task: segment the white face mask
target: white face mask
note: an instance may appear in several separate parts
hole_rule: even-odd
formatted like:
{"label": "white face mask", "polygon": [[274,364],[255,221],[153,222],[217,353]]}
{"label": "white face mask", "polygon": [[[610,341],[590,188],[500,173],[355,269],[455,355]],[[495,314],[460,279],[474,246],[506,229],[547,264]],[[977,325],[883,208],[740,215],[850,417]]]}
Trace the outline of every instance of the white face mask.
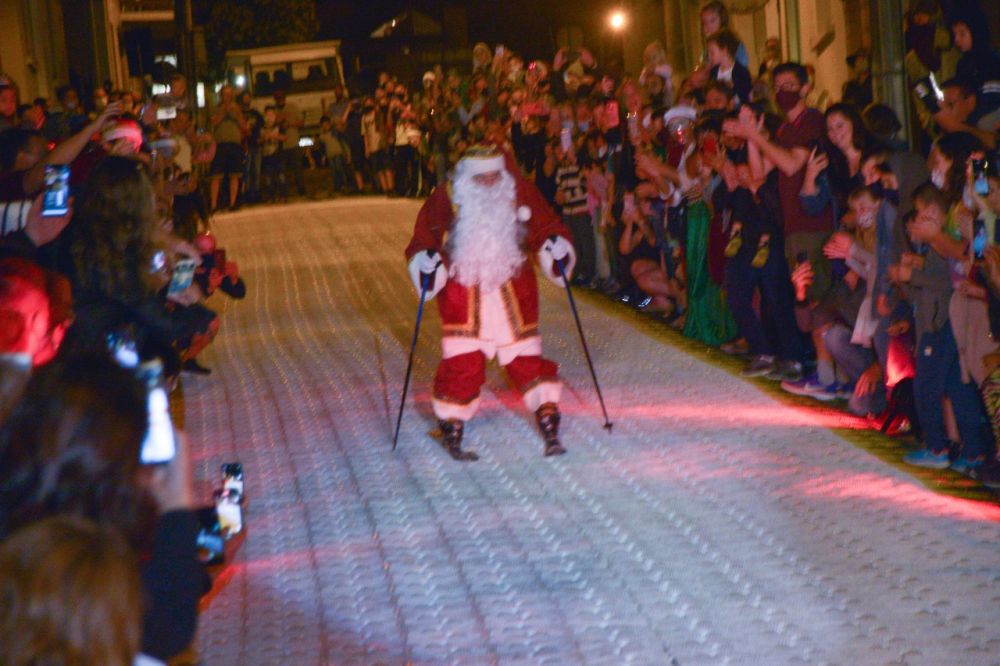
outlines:
{"label": "white face mask", "polygon": [[934,170],[931,174],[931,182],[939,189],[944,189],[946,182],[946,176],[945,172],[938,170]]}
{"label": "white face mask", "polygon": [[872,211],[862,213],[857,216],[857,224],[859,228],[864,229],[870,228],[874,225],[876,217],[875,213]]}

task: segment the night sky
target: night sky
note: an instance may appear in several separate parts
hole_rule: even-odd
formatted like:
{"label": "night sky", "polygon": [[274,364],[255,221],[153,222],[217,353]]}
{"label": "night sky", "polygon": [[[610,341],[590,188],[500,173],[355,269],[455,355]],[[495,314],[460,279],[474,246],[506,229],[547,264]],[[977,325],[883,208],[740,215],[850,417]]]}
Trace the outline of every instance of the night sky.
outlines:
{"label": "night sky", "polygon": [[614,0],[345,0],[316,0],[321,25],[319,38],[339,38],[358,48],[373,29],[396,14],[411,7],[434,18],[440,17],[442,5],[464,6],[468,13],[469,44],[483,40],[491,45],[502,43],[530,58],[539,57],[550,58],[554,51],[556,26],[573,22],[595,33],[610,10],[621,3]]}

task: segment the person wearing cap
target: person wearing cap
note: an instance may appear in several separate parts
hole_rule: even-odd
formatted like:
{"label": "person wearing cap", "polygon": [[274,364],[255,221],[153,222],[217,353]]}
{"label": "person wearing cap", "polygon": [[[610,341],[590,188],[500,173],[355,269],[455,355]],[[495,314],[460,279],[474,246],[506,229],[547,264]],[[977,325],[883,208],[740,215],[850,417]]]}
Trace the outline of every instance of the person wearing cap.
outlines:
{"label": "person wearing cap", "polygon": [[549,456],[566,452],[558,439],[559,413],[558,404],[562,386],[557,374],[558,364],[542,356],[537,283],[529,257],[536,257],[544,276],[560,285],[564,284],[556,262],[561,262],[568,279],[576,260],[569,232],[535,187],[520,175],[511,157],[494,147],[481,145],[470,148],[458,161],[453,178],[444,186],[434,190],[418,214],[413,236],[405,252],[411,277],[419,292],[426,286],[428,299],[440,295],[438,306],[442,321],[442,358],[435,376],[432,402],[447,452],[456,460],[477,460],[476,453],[461,448],[464,425],[478,410],[486,360],[495,356],[521,394],[525,407],[534,412],[544,439],[544,455]]}

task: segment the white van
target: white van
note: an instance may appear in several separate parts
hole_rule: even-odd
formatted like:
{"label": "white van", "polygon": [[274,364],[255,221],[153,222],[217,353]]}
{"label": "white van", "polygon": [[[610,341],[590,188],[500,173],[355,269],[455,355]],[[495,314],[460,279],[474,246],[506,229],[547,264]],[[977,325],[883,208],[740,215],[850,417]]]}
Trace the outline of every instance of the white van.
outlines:
{"label": "white van", "polygon": [[306,140],[317,133],[324,106],[329,106],[336,98],[336,92],[345,81],[339,40],[332,40],[229,51],[226,55],[228,77],[230,82],[253,93],[254,107],[262,113],[265,107],[274,103],[273,92],[278,89],[286,90],[287,102],[296,106],[304,113],[305,121],[301,136]]}

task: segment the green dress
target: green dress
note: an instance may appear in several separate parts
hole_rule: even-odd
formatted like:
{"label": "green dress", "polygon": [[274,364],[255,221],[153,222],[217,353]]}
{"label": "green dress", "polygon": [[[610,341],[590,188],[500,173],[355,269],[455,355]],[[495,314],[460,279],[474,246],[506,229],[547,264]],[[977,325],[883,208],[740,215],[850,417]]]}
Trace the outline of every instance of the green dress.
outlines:
{"label": "green dress", "polygon": [[686,260],[688,304],[686,321],[683,334],[711,346],[718,346],[734,338],[737,333],[737,327],[721,289],[711,281],[708,264],[709,227],[712,221],[708,206],[701,200],[687,207],[687,237]]}

